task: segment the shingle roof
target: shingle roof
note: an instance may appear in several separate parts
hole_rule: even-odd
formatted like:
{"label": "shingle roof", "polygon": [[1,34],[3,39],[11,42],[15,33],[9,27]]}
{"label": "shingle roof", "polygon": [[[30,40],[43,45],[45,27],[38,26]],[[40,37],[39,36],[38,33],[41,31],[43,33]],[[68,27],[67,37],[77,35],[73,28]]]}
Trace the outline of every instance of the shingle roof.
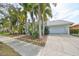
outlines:
{"label": "shingle roof", "polygon": [[79,26],[79,24],[74,24],[70,27]]}
{"label": "shingle roof", "polygon": [[79,29],[79,24],[74,24],[69,28],[72,29]]}
{"label": "shingle roof", "polygon": [[63,20],[56,20],[52,21],[48,21],[47,23],[47,26],[58,25],[69,24],[73,24],[73,22],[71,22]]}

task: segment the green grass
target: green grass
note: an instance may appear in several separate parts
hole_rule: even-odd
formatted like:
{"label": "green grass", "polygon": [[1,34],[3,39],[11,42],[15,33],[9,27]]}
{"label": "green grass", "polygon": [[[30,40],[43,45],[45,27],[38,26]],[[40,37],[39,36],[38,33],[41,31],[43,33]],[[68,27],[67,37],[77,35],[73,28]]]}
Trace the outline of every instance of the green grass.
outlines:
{"label": "green grass", "polygon": [[0,35],[4,35],[5,36],[9,35],[9,32],[0,32]]}

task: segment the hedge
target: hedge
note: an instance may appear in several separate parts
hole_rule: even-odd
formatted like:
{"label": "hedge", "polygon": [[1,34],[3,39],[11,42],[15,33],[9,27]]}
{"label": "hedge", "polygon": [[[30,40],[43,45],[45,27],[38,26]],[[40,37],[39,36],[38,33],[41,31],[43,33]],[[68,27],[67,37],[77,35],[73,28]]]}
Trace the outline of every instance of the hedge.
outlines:
{"label": "hedge", "polygon": [[71,31],[70,29],[70,34],[78,34],[79,33],[79,29],[72,29]]}

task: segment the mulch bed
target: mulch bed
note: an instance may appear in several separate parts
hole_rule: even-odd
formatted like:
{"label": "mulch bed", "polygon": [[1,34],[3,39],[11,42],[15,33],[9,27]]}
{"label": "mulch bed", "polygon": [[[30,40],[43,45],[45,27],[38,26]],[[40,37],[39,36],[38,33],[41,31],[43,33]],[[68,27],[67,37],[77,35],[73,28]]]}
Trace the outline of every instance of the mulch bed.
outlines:
{"label": "mulch bed", "polygon": [[32,39],[32,37],[28,35],[26,35],[16,38],[17,39],[30,43],[40,46],[44,47],[46,43],[47,39],[47,36],[43,36],[41,39],[37,38],[38,39]]}
{"label": "mulch bed", "polygon": [[14,37],[22,35],[20,34],[12,34],[8,35],[10,37]]}

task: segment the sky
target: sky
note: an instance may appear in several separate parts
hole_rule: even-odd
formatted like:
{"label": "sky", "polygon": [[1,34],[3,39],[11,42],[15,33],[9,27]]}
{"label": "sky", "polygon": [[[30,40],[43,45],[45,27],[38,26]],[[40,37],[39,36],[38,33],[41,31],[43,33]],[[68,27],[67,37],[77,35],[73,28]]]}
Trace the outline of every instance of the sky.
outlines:
{"label": "sky", "polygon": [[79,3],[58,3],[56,7],[55,7],[52,5],[51,4],[53,17],[51,20],[65,20],[70,21],[75,23],[79,23]]}

